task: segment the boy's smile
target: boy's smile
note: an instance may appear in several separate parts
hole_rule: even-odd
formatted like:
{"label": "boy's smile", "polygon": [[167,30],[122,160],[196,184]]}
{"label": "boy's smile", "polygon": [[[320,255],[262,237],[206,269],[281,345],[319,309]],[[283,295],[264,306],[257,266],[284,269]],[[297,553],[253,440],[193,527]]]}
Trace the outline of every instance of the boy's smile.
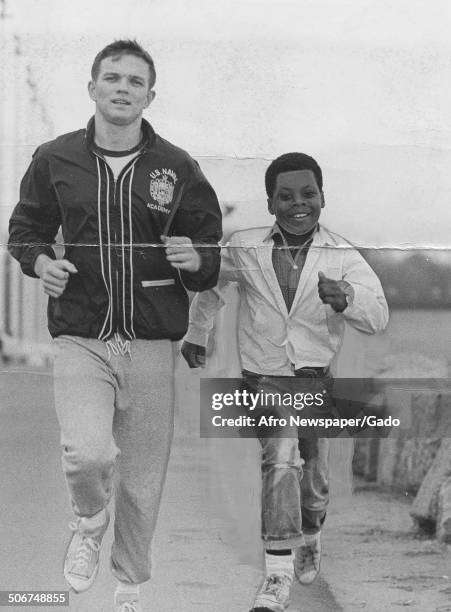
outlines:
{"label": "boy's smile", "polygon": [[325,206],[323,193],[319,188],[314,173],[310,170],[296,170],[278,174],[273,195],[268,200],[268,209],[270,214],[274,214],[280,227],[292,234],[302,235],[307,233],[314,228],[321,214],[321,209]]}

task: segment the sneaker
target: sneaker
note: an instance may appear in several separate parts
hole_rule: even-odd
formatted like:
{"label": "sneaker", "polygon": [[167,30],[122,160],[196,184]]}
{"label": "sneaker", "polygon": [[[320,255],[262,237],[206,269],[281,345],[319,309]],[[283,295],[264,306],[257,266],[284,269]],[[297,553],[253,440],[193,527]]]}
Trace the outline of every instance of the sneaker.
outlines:
{"label": "sneaker", "polygon": [[258,592],[254,601],[253,607],[250,612],[284,612],[290,603],[290,592],[292,581],[292,577],[286,574],[272,574],[267,576]]}
{"label": "sneaker", "polygon": [[300,546],[295,551],[294,571],[297,578],[300,583],[306,585],[311,584],[315,579],[320,571],[321,551],[321,547],[320,532],[309,536],[304,536],[305,544]]}
{"label": "sneaker", "polygon": [[142,608],[139,602],[137,593],[131,594],[124,592],[116,592],[114,598],[115,612],[142,612]]}
{"label": "sneaker", "polygon": [[99,564],[99,558],[101,542],[109,522],[109,515],[106,511],[106,520],[104,524],[96,528],[88,528],[85,524],[85,518],[79,518],[76,522],[70,523],[70,529],[74,532],[67,549],[64,565],[64,576],[67,582],[75,592],[80,593],[85,591],[91,587],[97,575]]}

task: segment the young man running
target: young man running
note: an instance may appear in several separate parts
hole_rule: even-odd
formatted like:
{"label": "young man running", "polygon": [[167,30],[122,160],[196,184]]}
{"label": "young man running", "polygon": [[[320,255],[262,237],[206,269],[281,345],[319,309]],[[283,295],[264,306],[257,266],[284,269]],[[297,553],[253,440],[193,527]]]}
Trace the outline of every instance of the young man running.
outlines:
{"label": "young man running", "polygon": [[[216,195],[194,160],[184,151],[158,136],[142,115],[154,98],[155,68],[151,56],[135,41],[119,40],[102,49],[93,62],[89,94],[95,105],[95,114],[85,129],[64,135],[38,148],[21,184],[20,199],[10,219],[9,251],[20,263],[24,274],[40,278],[49,297],[48,326],[54,341],[54,389],[56,410],[61,429],[62,462],[76,518],[64,565],[64,577],[76,593],[91,587],[98,570],[100,545],[109,521],[107,506],[113,492],[113,476],[117,473],[114,534],[111,564],[118,583],[115,595],[116,611],[139,612],[139,584],[150,578],[149,556],[168,460],[173,429],[173,360],[172,343],[185,335],[188,319],[188,298],[186,290],[201,291],[216,285],[220,261],[217,243],[221,236],[221,216]],[[64,242],[65,258],[56,260],[52,245],[60,227]]]}
{"label": "young man running", "polygon": [[[316,384],[330,381],[330,364],[340,348],[346,323],[363,332],[371,334],[384,329],[388,320],[388,308],[379,280],[358,252],[346,240],[317,223],[325,203],[321,168],[314,159],[302,153],[288,153],[274,160],[267,169],[265,179],[269,212],[277,218],[274,226],[237,231],[222,252],[219,289],[229,282],[237,282],[241,301],[239,313],[239,348],[244,386],[254,392],[267,388],[280,391],[296,390],[296,377],[317,379]],[[323,438],[305,437],[299,427],[299,439],[287,437],[261,437],[262,455],[262,537],[265,550],[266,577],[253,602],[252,612],[282,612],[289,604],[293,573],[302,584],[311,584],[319,572],[321,550],[320,535],[328,503],[328,440]],[[190,326],[181,350],[190,367],[199,367],[205,363],[205,345],[216,312],[225,303],[217,289],[196,296],[190,310]]]}

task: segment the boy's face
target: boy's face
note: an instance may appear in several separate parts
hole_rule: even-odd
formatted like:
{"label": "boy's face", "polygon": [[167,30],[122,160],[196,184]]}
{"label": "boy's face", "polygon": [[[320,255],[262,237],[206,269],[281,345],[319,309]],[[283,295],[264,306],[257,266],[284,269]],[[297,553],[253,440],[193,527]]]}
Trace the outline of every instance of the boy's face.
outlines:
{"label": "boy's face", "polygon": [[289,233],[300,235],[306,234],[315,227],[321,214],[321,210],[325,205],[323,192],[319,188],[314,173],[310,170],[297,170],[278,174],[273,195],[268,200],[268,209],[270,213],[276,216],[277,224]]}

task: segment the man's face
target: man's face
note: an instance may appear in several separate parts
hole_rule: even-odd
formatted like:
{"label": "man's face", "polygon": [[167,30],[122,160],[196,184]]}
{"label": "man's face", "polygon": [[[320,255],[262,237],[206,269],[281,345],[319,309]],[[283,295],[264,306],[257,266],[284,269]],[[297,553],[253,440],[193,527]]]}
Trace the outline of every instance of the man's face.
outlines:
{"label": "man's face", "polygon": [[109,123],[117,125],[129,125],[141,117],[143,111],[153,100],[155,93],[149,89],[150,77],[149,66],[142,58],[133,55],[127,54],[119,57],[108,57],[103,59],[100,64],[99,73],[95,81],[91,81],[88,86],[90,97],[96,102],[96,111]]}
{"label": "man's face", "polygon": [[310,170],[297,170],[281,173],[277,176],[275,188],[272,197],[268,199],[268,209],[270,213],[276,216],[277,224],[289,233],[300,235],[308,233],[316,225],[321,213],[321,209],[325,206],[323,193],[319,188],[314,173]]}

